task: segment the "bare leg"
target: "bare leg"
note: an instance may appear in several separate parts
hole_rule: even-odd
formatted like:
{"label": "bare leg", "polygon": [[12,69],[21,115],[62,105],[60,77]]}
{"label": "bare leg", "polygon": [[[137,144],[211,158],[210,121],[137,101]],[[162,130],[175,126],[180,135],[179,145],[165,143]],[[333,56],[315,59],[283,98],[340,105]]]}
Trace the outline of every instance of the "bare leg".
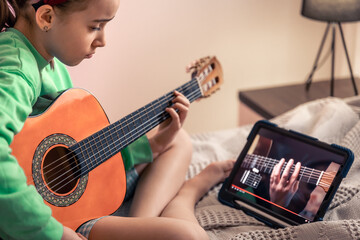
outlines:
{"label": "bare leg", "polygon": [[153,163],[149,164],[142,173],[138,185],[137,185],[130,212],[130,216],[137,217],[150,217],[159,216],[162,211],[165,207],[177,193],[184,182],[186,173],[192,156],[192,147],[190,139],[186,132],[181,130],[168,149],[156,158]]}
{"label": "bare leg", "polygon": [[187,220],[197,224],[198,222],[194,215],[194,208],[195,204],[199,201],[201,197],[207,193],[210,189],[212,187],[220,182],[224,181],[226,177],[230,174],[234,164],[234,160],[227,160],[229,161],[216,162],[209,165],[201,172],[193,178],[186,181],[182,187],[179,191],[177,195],[166,207],[162,213],[160,217],[169,217]]}
{"label": "bare leg", "polygon": [[90,240],[95,240],[100,239],[104,240],[109,239],[167,239],[177,239],[195,240],[208,239],[206,232],[200,227],[194,215],[194,205],[213,185],[224,180],[228,175],[233,167],[234,161],[230,160],[228,161],[218,162],[210,165],[199,174],[192,179],[188,180],[181,188],[179,192],[175,197],[165,208],[160,217],[150,217],[130,218],[116,217],[114,216],[101,219],[96,223],[90,233]]}

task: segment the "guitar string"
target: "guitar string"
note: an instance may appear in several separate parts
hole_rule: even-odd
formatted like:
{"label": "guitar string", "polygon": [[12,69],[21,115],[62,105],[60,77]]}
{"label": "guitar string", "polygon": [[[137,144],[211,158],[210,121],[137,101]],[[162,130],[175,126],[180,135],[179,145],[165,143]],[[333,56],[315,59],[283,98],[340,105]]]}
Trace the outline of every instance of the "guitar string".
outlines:
{"label": "guitar string", "polygon": [[[323,181],[321,182],[322,184],[320,185],[324,187],[328,187],[332,184],[331,183],[335,176],[331,173],[329,173],[323,172],[323,176],[321,176],[321,172],[317,177],[311,177],[315,174],[305,174],[305,178],[308,177],[308,181],[304,180],[309,183],[315,184],[317,183],[320,176]],[[273,166],[277,164],[272,164],[268,162],[264,161],[262,161],[263,162],[268,163]],[[254,157],[255,159],[255,156],[263,157],[263,156],[252,154]],[[251,162],[245,162],[243,163],[249,163],[244,165],[251,165]],[[245,161],[249,160],[250,161],[253,159],[245,158]],[[279,162],[279,161],[275,159],[268,158],[266,159],[270,159]],[[284,169],[284,165],[282,169],[281,171],[285,170]],[[283,164],[286,165],[287,161]],[[330,181],[330,183],[327,183],[327,181]],[[268,169],[268,167],[264,167],[267,169]],[[250,156],[249,154],[246,156]],[[322,171],[318,170],[316,171],[320,171],[320,172]],[[315,169],[314,169],[315,171],[317,170]],[[244,166],[247,167],[249,166]],[[294,166],[291,167],[293,168]],[[290,169],[292,170],[294,169]],[[312,170],[311,172],[313,172]],[[261,162],[261,159],[260,161]],[[242,165],[243,167],[243,164]]]}
{"label": "guitar string", "polygon": [[[243,184],[254,188],[254,184],[258,185],[261,180],[260,180],[254,176],[250,175],[242,182],[241,183]],[[330,184],[325,183],[320,186],[324,187],[330,187]],[[317,181],[313,181],[310,183],[315,184],[316,184]]]}
{"label": "guitar string", "polygon": [[[279,160],[268,158],[258,155],[252,154],[255,156],[252,156],[248,154],[247,157],[248,155],[250,159],[246,159],[245,157],[245,161],[244,163],[247,163],[243,166],[247,165],[251,165],[251,162],[245,162],[248,160],[252,161],[251,160],[251,158],[259,158],[257,159],[258,161],[260,157],[260,163],[266,163],[271,167],[265,167],[267,170],[268,168],[270,169],[274,167],[278,162],[281,162]],[[303,172],[301,176],[304,176],[310,179],[311,178],[315,179],[317,180],[320,176],[322,171],[316,169],[308,170],[303,170],[307,167],[304,168],[302,166],[300,172],[303,171]],[[331,180],[335,177],[330,173],[323,172],[322,180],[323,179],[327,179]],[[285,162],[281,170],[283,172],[286,166],[287,162]],[[293,165],[290,170],[290,173],[293,173],[295,166]],[[277,163],[271,163],[270,161],[266,161],[267,159],[270,160],[274,160],[272,161]]]}
{"label": "guitar string", "polygon": [[[49,185],[56,181],[65,174],[69,173],[70,172],[75,169],[77,169],[76,171],[71,174],[77,174],[80,170],[80,172],[84,170],[84,168],[86,173],[86,171],[85,167],[80,167],[80,169],[74,167],[69,170],[56,178],[47,184]],[[190,100],[194,100],[201,96],[201,92],[197,92],[199,96],[192,96],[197,93],[195,92],[191,92],[193,93],[189,94],[189,98]],[[54,185],[53,188],[54,188],[59,184],[60,184],[64,181],[69,180],[67,179],[74,176],[68,176],[61,181]],[[163,114],[163,112],[157,115],[156,115],[139,126],[137,127],[143,127],[141,126],[145,124],[150,120],[151,120],[156,117],[162,114]],[[59,187],[58,189],[54,190],[52,190],[56,192],[64,186],[68,184],[69,183],[65,183],[65,184]],[[89,165],[90,164],[86,163],[87,170],[89,170]],[[158,125],[156,122],[153,124],[154,126]],[[108,146],[115,144],[115,142],[114,142]],[[39,189],[40,192],[43,189]],[[115,149],[113,148],[109,150],[112,151],[110,150]],[[122,139],[119,139],[116,141],[120,140]],[[106,155],[106,152],[105,154],[102,155]],[[135,129],[131,130],[134,131],[134,130]],[[151,126],[150,124],[149,126]],[[73,158],[75,158],[74,156]],[[90,158],[91,160],[91,157]]]}
{"label": "guitar string", "polygon": [[[101,146],[103,142],[100,141],[101,151],[97,150],[95,154],[92,147],[91,140],[86,143],[85,141],[81,141],[78,148],[74,150],[75,154],[77,153],[76,150],[80,149],[79,153],[80,157],[82,153],[82,155],[87,167],[92,167],[93,163],[97,163],[94,161],[86,162],[87,158],[90,158],[96,156],[96,154],[100,154],[100,158],[107,154],[112,154],[112,149],[113,151],[112,145],[117,144],[118,141],[128,142],[135,138],[131,134],[135,131],[137,131],[143,127],[147,122],[145,124],[141,123],[141,125],[137,126],[130,128],[133,129],[125,133],[124,130],[124,126],[122,126],[117,131],[118,125],[113,125],[113,127],[108,129],[107,131],[103,131],[103,133],[98,135],[94,141],[98,140],[98,139],[106,134],[108,139],[112,138],[111,144],[108,144],[105,148]],[[149,112],[145,109],[132,116],[124,122],[125,128],[129,129],[129,122],[134,123],[140,119],[143,121],[141,113],[144,112]],[[171,96],[167,96],[160,101],[159,99],[156,104],[162,107],[163,103],[169,102],[169,99],[174,99],[174,95],[169,95]],[[192,83],[183,86],[183,90],[184,92],[190,89],[193,89]],[[158,115],[154,115],[150,120],[158,117],[165,113],[162,108],[162,113],[161,111]],[[121,130],[123,134],[120,138],[118,134],[119,130]],[[118,136],[115,142],[113,138],[114,134]],[[117,147],[121,147],[121,143],[120,145],[114,145]],[[160,107],[156,106],[155,108],[156,110]],[[161,119],[157,119],[156,121],[161,121]],[[111,133],[108,136],[108,132],[113,132]],[[102,155],[101,150],[105,153]],[[140,118],[136,117],[140,114]],[[164,116],[165,118],[170,115]],[[115,132],[112,130],[115,129]],[[94,147],[97,149],[97,146]],[[191,86],[189,89],[189,85]],[[130,135],[130,137],[127,136]]]}
{"label": "guitar string", "polygon": [[[253,186],[253,185],[249,183],[259,182],[262,181],[258,179],[254,176],[249,175],[247,179],[246,179],[242,182],[240,183],[250,186],[254,187]],[[323,187],[330,187],[331,184],[329,184],[325,182],[320,185]],[[317,181],[309,181],[311,182],[307,182],[315,185],[316,185]]]}
{"label": "guitar string", "polygon": [[[113,126],[115,127],[110,128],[105,132],[104,132],[96,137],[98,138],[94,138],[87,143],[91,146],[90,142],[98,142],[97,140],[104,136],[105,135],[109,132],[110,132],[115,128],[117,128],[117,126]],[[183,91],[185,91],[193,88],[194,83],[198,84],[197,83],[197,82],[191,81],[184,85],[184,87]],[[120,138],[125,138],[130,134],[137,129],[135,128],[130,131],[114,142],[111,144],[116,144],[117,141],[122,141],[122,139]],[[157,105],[161,105],[166,101],[170,101],[168,100],[175,97],[171,95],[162,100],[157,102]],[[54,161],[53,162],[53,163],[48,165],[47,167],[56,163],[63,159],[63,158],[68,157],[72,154],[70,153],[69,153]],[[155,115],[147,121],[141,124],[140,127],[141,127],[148,122],[162,114],[164,113],[162,112],[157,115]],[[80,149],[80,153],[83,153],[83,150],[81,150],[81,146],[77,148],[72,151],[75,151]],[[125,123],[124,121],[124,125],[126,125],[132,120],[128,119],[127,118]],[[60,164],[48,171],[49,172],[62,165]],[[138,112],[134,117],[137,115],[139,115],[146,110],[142,110],[142,112]],[[87,162],[86,164],[89,169],[89,165]],[[135,119],[139,121],[139,118]],[[156,105],[155,109],[158,107]],[[64,164],[66,163],[62,162],[60,162]],[[53,176],[54,175],[50,176],[49,177],[49,178]],[[109,145],[108,149],[111,146]],[[193,94],[194,92],[190,93]],[[42,171],[45,171],[45,167],[44,170]],[[58,172],[54,173],[57,174]],[[88,149],[87,147],[86,150]]]}
{"label": "guitar string", "polygon": [[[310,170],[303,170],[306,169],[302,167],[300,170],[300,174],[302,170],[302,175],[300,176],[305,178],[304,179],[305,181],[307,177],[309,182],[310,180],[310,178],[316,182],[319,178],[321,175],[321,179],[325,180],[326,179],[332,180],[334,177],[335,176],[331,173],[329,173],[314,169]],[[269,163],[270,167],[264,167],[266,168],[265,171],[265,173],[267,169],[271,170],[274,166],[275,165],[268,162],[264,162],[267,163]],[[293,165],[290,170],[290,174],[294,172],[295,166]],[[285,162],[283,167],[281,168],[281,172],[283,172],[286,166],[287,162]],[[316,172],[319,171],[320,171],[320,173]],[[261,160],[260,163],[262,162]],[[321,173],[322,172],[324,173]]]}
{"label": "guitar string", "polygon": [[[85,169],[85,171],[85,172],[89,170],[89,163],[86,163],[86,165],[87,166],[82,167],[71,174],[77,174],[80,170],[80,173]],[[58,180],[59,178],[77,168],[73,168],[69,170],[58,177],[52,181],[48,183],[49,185],[53,183],[53,182]],[[72,176],[68,176],[68,177],[64,179],[60,182],[53,186],[54,189],[57,185],[61,184],[61,183],[69,178],[74,177]],[[53,191],[57,191],[67,184],[66,182],[66,184],[55,190]],[[152,125],[154,126],[159,125],[156,122]],[[102,155],[106,155],[106,151],[105,154]],[[85,167],[87,167],[87,169],[86,170]],[[154,118],[157,116],[152,117]],[[143,123],[145,124],[148,122]],[[153,119],[148,119],[151,120]],[[38,189],[41,190],[43,189]],[[111,152],[111,149],[110,150]]]}
{"label": "guitar string", "polygon": [[[72,178],[74,174],[80,173],[85,169],[85,172],[88,170],[89,170],[89,165],[87,162],[86,166],[87,168],[86,170],[85,167],[81,167],[81,168],[76,170],[76,171],[71,174],[73,174],[72,176],[68,176],[53,186],[52,185],[52,190],[55,192],[59,191],[60,189],[68,184],[68,182],[65,182],[65,184],[61,186],[54,190],[53,188],[58,187],[56,186],[66,181],[70,179],[68,178]],[[77,168],[75,167],[71,169],[59,176],[55,179],[48,183],[48,185],[49,185],[55,181],[56,181],[61,177],[75,169]],[[158,125],[157,123],[153,123],[155,124],[151,124],[154,126]],[[43,189],[45,187],[44,185]],[[105,155],[107,154],[102,154]]]}
{"label": "guitar string", "polygon": [[[317,180],[321,175],[321,171],[314,169],[310,171],[311,170],[307,170],[305,171],[302,167],[300,171],[300,173],[302,169],[303,171],[302,176],[304,176],[310,179],[310,177],[314,176],[312,178]],[[323,179],[327,179],[331,180],[335,177],[330,173],[323,172],[322,180]],[[269,167],[274,167],[279,161],[274,159],[270,159],[278,162],[275,164],[270,163],[265,161],[260,160],[260,163],[269,163],[267,164],[271,166]],[[290,170],[290,174],[291,173],[293,172],[295,167],[293,165]],[[281,170],[283,172],[285,168],[285,166],[287,162],[285,162],[284,165]],[[272,168],[266,167],[266,169],[270,169]],[[249,164],[244,164],[247,165],[251,165]],[[320,172],[319,174],[316,172]]]}
{"label": "guitar string", "polygon": [[[143,109],[135,114],[133,117],[136,117],[135,121],[134,118],[130,119],[127,119],[121,124],[126,126],[120,126],[120,130],[123,130],[129,123],[133,123],[140,119],[141,119],[142,114],[148,112],[147,109]],[[113,130],[119,127],[116,125],[111,126],[113,127],[106,129],[108,130],[104,132],[91,140],[87,141],[89,142],[84,144],[86,145],[90,145],[91,150],[92,150],[91,145],[95,143],[99,142],[99,139],[109,134],[109,132],[113,132]],[[181,91],[185,91],[193,89],[193,87],[197,85],[197,81],[189,81],[189,82],[183,85],[183,90]],[[69,157],[72,153],[72,152],[62,156],[43,168],[43,171],[67,157]],[[169,101],[170,99],[174,99],[173,95],[169,95],[171,96],[168,96],[159,103],[159,100],[156,107],[156,104],[155,106],[155,110],[164,103]],[[79,147],[75,149],[73,149],[73,151],[74,152],[80,149],[80,153],[82,153],[85,151],[81,150],[81,145],[79,145]],[[47,171],[49,172],[53,171],[56,168],[60,166],[61,165],[55,165],[57,166]],[[126,136],[125,137],[130,134],[133,130],[131,130],[126,134],[122,136]],[[84,140],[82,140],[74,145],[81,143]],[[88,151],[88,148],[84,149]],[[152,107],[154,109],[153,104]],[[117,131],[119,130],[114,130]]]}
{"label": "guitar string", "polygon": [[[323,172],[323,176],[321,176],[321,173],[319,175],[315,174],[305,174],[305,178],[304,181],[311,183],[315,184],[317,183],[320,176],[322,181],[321,180],[321,185],[325,187],[330,185],[333,180],[335,176],[331,173],[329,173]],[[293,165],[291,171],[293,171],[294,167]],[[281,171],[285,170],[284,169],[284,167],[283,167]],[[309,179],[306,181],[306,176]],[[317,176],[315,179],[314,175]],[[328,181],[331,183],[326,183]],[[249,164],[244,164],[247,165],[251,165]],[[312,171],[311,171],[312,173],[314,172]],[[303,173],[302,177],[304,175]],[[277,161],[276,159],[275,161]],[[269,165],[271,165],[270,163]],[[316,170],[315,168],[314,170]],[[285,163],[284,164],[285,166]],[[267,167],[266,168],[267,170]]]}
{"label": "guitar string", "polygon": [[[245,158],[245,162],[244,160],[245,165],[251,165],[251,160],[255,160],[256,157],[256,161],[262,163],[267,163],[266,169],[271,168],[269,169],[274,168],[274,166],[280,162],[280,160],[269,158],[262,156],[254,154],[248,154],[247,157],[249,158]],[[310,169],[308,170],[303,170],[307,172],[313,172],[313,175],[316,174],[320,175],[322,171],[315,169],[312,171]],[[284,163],[281,170],[282,171],[284,170],[288,162],[284,162]],[[295,168],[294,165],[292,165],[291,170],[294,168]],[[303,167],[304,166],[300,167],[303,168]]]}

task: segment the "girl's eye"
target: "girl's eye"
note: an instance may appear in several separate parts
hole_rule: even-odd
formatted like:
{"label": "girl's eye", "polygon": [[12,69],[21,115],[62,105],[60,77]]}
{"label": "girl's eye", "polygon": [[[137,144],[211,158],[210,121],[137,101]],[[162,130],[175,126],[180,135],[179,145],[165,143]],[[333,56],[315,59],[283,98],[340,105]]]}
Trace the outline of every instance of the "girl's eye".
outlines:
{"label": "girl's eye", "polygon": [[100,31],[102,29],[99,27],[90,27],[91,30],[96,31]]}

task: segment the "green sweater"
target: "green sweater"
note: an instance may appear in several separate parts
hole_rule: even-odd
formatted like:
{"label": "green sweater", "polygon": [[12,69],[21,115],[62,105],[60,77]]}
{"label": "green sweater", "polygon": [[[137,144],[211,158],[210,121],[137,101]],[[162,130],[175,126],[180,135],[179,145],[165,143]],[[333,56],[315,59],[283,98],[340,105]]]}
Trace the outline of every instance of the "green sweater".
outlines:
{"label": "green sweater", "polygon": [[[23,34],[14,29],[8,29],[0,34],[0,237],[4,239],[60,239],[64,230],[61,224],[51,216],[51,209],[45,205],[43,200],[33,185],[27,185],[27,180],[22,169],[15,158],[11,153],[10,145],[15,134],[20,132],[27,117],[32,111],[32,107],[39,96],[71,88],[72,84],[70,77],[64,65],[54,58],[54,69],[51,69],[50,64],[40,55]],[[141,162],[148,162],[152,160],[152,153],[146,137],[142,137],[122,151],[126,169],[130,168],[135,164]]]}

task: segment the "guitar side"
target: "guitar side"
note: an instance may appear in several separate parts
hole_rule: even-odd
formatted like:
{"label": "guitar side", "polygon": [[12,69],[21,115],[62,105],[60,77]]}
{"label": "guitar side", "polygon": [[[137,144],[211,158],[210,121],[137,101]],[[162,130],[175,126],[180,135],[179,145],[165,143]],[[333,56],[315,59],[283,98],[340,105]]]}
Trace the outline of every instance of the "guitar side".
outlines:
{"label": "guitar side", "polygon": [[[96,99],[89,93],[81,89],[70,89],[61,94],[46,111],[39,115],[27,119],[21,132],[14,137],[14,141],[10,146],[13,150],[12,154],[16,157],[26,176],[28,184],[34,185],[34,182],[46,182],[46,177],[42,172],[38,176],[33,174],[36,170],[37,165],[40,169],[40,173],[44,167],[44,162],[45,158],[50,151],[58,146],[67,148],[63,142],[55,142],[47,144],[44,152],[39,146],[43,147],[45,142],[52,136],[60,134],[69,137],[77,142],[100,130],[109,125],[108,119],[103,109]],[[125,172],[120,152],[110,159],[92,171],[88,173],[84,181],[78,180],[75,184],[74,189],[68,192],[57,192],[45,185],[44,189],[37,187],[38,192],[42,192],[45,188],[47,193],[41,193],[48,195],[49,199],[55,198],[59,204],[49,203],[52,201],[44,201],[52,209],[53,215],[56,219],[66,226],[75,229],[85,221],[115,212],[122,202],[126,191],[126,181]],[[67,203],[68,199],[75,197],[80,197],[74,202]],[[41,156],[36,156],[38,152]],[[76,192],[79,188],[80,193]]]}

